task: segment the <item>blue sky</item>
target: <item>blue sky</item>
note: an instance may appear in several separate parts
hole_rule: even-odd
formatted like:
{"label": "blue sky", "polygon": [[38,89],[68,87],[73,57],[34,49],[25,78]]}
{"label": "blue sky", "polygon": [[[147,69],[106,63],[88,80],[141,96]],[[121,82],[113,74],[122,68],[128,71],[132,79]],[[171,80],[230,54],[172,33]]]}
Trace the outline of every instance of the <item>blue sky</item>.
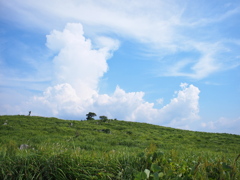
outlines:
{"label": "blue sky", "polygon": [[240,2],[236,0],[208,1],[203,0],[197,1],[184,0],[180,2],[175,0],[165,1],[160,0],[146,1],[117,1],[111,0],[97,1],[73,0],[49,1],[12,0],[0,2],[0,114],[27,114],[31,110],[33,115],[56,117],[66,119],[85,119],[87,113],[91,111],[97,114],[128,121],[144,122],[154,124],[177,128],[201,131],[240,134],[240,24]]}

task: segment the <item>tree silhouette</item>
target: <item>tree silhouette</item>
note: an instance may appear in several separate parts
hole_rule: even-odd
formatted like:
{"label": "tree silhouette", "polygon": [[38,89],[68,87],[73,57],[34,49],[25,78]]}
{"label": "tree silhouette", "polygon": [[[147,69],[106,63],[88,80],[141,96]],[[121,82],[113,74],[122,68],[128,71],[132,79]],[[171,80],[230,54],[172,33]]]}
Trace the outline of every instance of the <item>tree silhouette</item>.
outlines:
{"label": "tree silhouette", "polygon": [[102,120],[108,119],[107,116],[100,116],[98,117]]}
{"label": "tree silhouette", "polygon": [[87,118],[85,119],[90,120],[94,120],[94,118],[92,117],[98,116],[93,112],[88,112],[90,113],[86,114]]}
{"label": "tree silhouette", "polygon": [[99,117],[102,122],[106,122],[108,120],[107,116],[99,116]]}

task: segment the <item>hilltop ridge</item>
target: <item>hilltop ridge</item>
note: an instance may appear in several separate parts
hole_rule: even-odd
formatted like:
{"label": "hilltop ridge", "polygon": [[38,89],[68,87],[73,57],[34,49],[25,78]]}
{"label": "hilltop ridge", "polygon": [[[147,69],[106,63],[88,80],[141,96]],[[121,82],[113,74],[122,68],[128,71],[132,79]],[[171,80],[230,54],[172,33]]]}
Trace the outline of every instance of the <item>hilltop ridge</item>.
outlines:
{"label": "hilltop ridge", "polygon": [[92,149],[99,149],[101,145],[107,149],[128,147],[129,148],[143,148],[152,143],[163,149],[170,149],[174,148],[181,149],[189,149],[187,148],[202,150],[207,150],[223,152],[235,152],[237,147],[240,149],[240,136],[232,134],[212,133],[200,132],[177,129],[155,125],[145,123],[131,122],[115,120],[106,120],[105,122],[101,120],[84,120],[79,121],[75,120],[66,120],[50,117],[28,116],[17,115],[13,116],[0,116],[0,143],[6,142],[9,139],[16,141],[19,144],[28,143],[33,145],[37,144],[55,142],[64,143],[70,139],[73,139],[76,146],[80,146]]}

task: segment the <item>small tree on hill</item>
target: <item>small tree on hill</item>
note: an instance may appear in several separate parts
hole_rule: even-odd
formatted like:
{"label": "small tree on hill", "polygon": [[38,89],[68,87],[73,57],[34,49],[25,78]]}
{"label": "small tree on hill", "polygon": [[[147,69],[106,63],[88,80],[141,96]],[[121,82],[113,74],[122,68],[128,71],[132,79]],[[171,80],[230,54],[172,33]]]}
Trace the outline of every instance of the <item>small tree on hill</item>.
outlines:
{"label": "small tree on hill", "polygon": [[90,120],[94,120],[94,118],[92,117],[98,116],[93,112],[88,112],[90,113],[86,114],[87,118],[85,119]]}
{"label": "small tree on hill", "polygon": [[106,122],[108,120],[107,116],[99,116],[100,120],[104,122]]}

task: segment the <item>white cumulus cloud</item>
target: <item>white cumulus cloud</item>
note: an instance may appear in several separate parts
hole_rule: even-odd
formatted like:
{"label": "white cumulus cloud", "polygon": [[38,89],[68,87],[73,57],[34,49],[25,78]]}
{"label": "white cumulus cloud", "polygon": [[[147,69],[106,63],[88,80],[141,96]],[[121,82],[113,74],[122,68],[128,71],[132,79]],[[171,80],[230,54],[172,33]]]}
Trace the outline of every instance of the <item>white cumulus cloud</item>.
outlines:
{"label": "white cumulus cloud", "polygon": [[51,116],[55,116],[63,118],[85,118],[85,114],[89,111],[93,111],[99,115],[105,115],[111,118],[115,118],[130,121],[146,122],[156,124],[180,128],[185,128],[185,126],[195,120],[199,119],[198,112],[199,114],[198,102],[200,89],[192,85],[183,85],[181,90],[177,91],[177,96],[171,100],[172,101],[161,109],[154,108],[154,103],[145,102],[143,92],[130,92],[128,93],[119,87],[116,87],[115,92],[111,95],[95,93],[93,96],[87,99],[81,99],[76,93],[75,89],[69,84],[65,83],[50,87],[44,92],[42,96],[35,97],[28,105],[31,106],[34,112],[40,115]]}
{"label": "white cumulus cloud", "polygon": [[99,49],[93,49],[92,45],[91,40],[85,39],[82,25],[79,23],[68,23],[65,28],[62,32],[55,30],[50,33],[50,35],[47,35],[47,41],[46,46],[55,51],[59,54],[53,58],[55,77],[54,76],[55,84],[68,83],[76,90],[76,92],[81,99],[86,99],[92,96],[96,92],[99,80],[108,69],[107,60],[111,55],[111,51],[116,50],[118,46],[118,41],[107,38],[107,42],[103,44]]}
{"label": "white cumulus cloud", "polygon": [[105,115],[111,118],[115,118],[130,121],[138,121],[164,125],[182,128],[191,121],[198,119],[198,113],[199,111],[198,104],[200,90],[196,87],[185,83],[180,84],[181,90],[175,92],[175,96],[170,103],[159,109],[155,108],[153,103],[148,102],[144,100],[144,92],[126,92],[117,86],[112,95],[104,94],[99,94],[98,89],[98,84],[100,79],[108,69],[107,60],[119,45],[117,40],[102,37],[96,42],[99,48],[93,47],[91,40],[85,38],[82,25],[78,23],[71,23],[66,25],[63,31],[53,30],[47,37],[47,46],[57,54],[53,59],[55,76],[54,75],[53,86],[46,89],[41,96],[34,96],[24,107],[30,108],[35,114],[49,116],[55,116],[63,118],[80,119],[84,119],[87,112],[92,111],[99,115]]}
{"label": "white cumulus cloud", "polygon": [[217,120],[215,121],[208,121],[210,122],[202,123],[201,126],[202,130],[207,131],[215,132],[217,131],[223,133],[229,133],[240,134],[240,128],[239,130],[240,124],[240,117],[234,118],[221,117]]}

